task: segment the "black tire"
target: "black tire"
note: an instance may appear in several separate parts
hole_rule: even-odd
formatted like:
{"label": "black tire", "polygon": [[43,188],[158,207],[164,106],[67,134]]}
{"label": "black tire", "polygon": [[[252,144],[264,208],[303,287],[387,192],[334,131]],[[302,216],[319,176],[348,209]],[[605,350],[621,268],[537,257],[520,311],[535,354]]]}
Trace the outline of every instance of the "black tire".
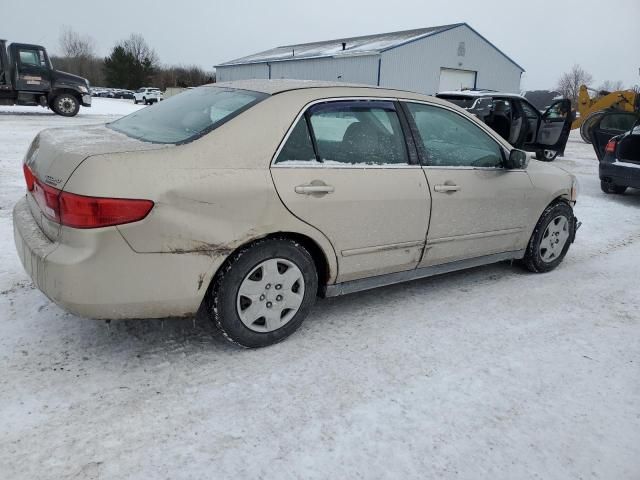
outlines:
{"label": "black tire", "polygon": [[550,162],[555,160],[556,159],[558,155],[557,151],[548,150],[546,151],[551,152],[553,153],[549,155],[545,155],[545,151],[536,151],[536,159],[542,161]]}
{"label": "black tire", "polygon": [[137,104],[139,103],[135,97],[134,98],[134,104],[138,105]]}
{"label": "black tire", "polygon": [[[274,238],[261,240],[237,252],[228,259],[215,276],[207,296],[207,313],[226,339],[236,345],[247,348],[265,347],[279,342],[295,332],[307,316],[316,299],[318,287],[318,277],[313,258],[306,248],[295,241],[287,238]],[[304,281],[304,289],[303,300],[294,316],[280,328],[267,332],[261,332],[250,329],[241,321],[236,302],[243,300],[238,297],[242,283],[257,266],[266,261],[275,258],[284,259],[294,264],[301,271]]]}
{"label": "black tire", "polygon": [[[575,219],[572,208],[566,203],[562,201],[558,201],[548,206],[542,214],[532,234],[523,259],[524,266],[530,271],[536,273],[542,273],[550,271],[556,268],[563,260],[573,240],[575,229]],[[561,252],[550,261],[543,260],[540,248],[541,243],[549,225],[553,221],[560,216],[564,216],[567,220],[567,224],[569,236]]]}
{"label": "black tire", "polygon": [[612,184],[612,183],[601,180],[600,184],[601,188],[602,191],[607,194],[624,194],[628,187],[627,186],[623,186]]}
{"label": "black tire", "polygon": [[144,105],[148,105],[148,103],[146,97],[143,97],[143,101]]}
{"label": "black tire", "polygon": [[78,98],[72,94],[68,93],[61,93],[56,96],[51,103],[51,107],[54,112],[59,115],[67,117],[71,117],[75,116],[79,112],[80,106],[80,102]]}

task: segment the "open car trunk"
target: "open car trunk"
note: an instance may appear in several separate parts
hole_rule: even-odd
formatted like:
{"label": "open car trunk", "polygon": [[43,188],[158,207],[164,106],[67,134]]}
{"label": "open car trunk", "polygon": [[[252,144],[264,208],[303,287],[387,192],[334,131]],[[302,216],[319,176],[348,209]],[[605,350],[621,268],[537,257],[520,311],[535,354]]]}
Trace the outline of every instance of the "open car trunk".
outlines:
{"label": "open car trunk", "polygon": [[629,134],[623,138],[618,147],[618,157],[620,161],[625,162],[640,164],[640,127],[637,127],[638,134]]}

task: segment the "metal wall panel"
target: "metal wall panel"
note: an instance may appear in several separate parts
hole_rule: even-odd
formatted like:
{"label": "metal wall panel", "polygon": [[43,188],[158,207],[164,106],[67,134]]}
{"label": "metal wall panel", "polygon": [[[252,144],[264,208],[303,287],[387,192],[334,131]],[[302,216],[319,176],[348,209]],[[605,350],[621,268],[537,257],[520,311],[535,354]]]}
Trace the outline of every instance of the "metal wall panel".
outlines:
{"label": "metal wall panel", "polygon": [[516,93],[520,92],[521,69],[509,60],[485,40],[465,25],[381,53],[381,86],[404,89],[429,94],[437,93],[441,67],[477,71],[476,87]]}
{"label": "metal wall panel", "polygon": [[247,64],[245,65],[236,65],[220,67],[216,68],[216,81],[221,82],[248,79],[263,79],[268,78],[269,73],[267,64]]}
{"label": "metal wall panel", "polygon": [[277,79],[286,78],[309,80],[341,81],[354,83],[369,84],[375,85],[377,83],[378,55],[368,55],[364,56],[353,56],[346,58],[325,58],[278,62],[271,63],[271,78]]}

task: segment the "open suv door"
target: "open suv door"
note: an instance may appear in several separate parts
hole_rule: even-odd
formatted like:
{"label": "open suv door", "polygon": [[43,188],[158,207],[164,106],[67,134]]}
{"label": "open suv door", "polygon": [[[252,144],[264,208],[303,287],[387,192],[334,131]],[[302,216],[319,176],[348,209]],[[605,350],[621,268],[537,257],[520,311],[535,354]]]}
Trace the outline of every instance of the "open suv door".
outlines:
{"label": "open suv door", "polygon": [[605,149],[607,144],[611,138],[621,135],[632,129],[635,124],[640,120],[640,113],[634,112],[611,111],[606,112],[597,119],[591,129],[591,133],[592,144],[599,161],[605,156]]}
{"label": "open suv door", "polygon": [[538,159],[549,161],[555,159],[558,154],[563,155],[571,128],[572,119],[571,108],[571,101],[566,99],[554,101],[542,115],[538,124],[538,128],[534,138],[534,142],[525,146],[525,150],[535,151]]}

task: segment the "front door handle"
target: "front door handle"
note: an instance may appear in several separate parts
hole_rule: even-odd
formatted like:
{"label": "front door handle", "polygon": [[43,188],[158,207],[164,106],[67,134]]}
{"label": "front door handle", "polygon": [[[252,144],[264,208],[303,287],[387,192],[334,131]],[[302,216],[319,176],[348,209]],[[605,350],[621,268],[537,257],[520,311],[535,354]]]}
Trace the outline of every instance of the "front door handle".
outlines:
{"label": "front door handle", "polygon": [[299,194],[314,195],[321,195],[335,192],[335,188],[332,186],[324,184],[309,184],[299,185],[294,188],[295,192]]}
{"label": "front door handle", "polygon": [[453,184],[440,184],[434,186],[434,191],[437,192],[445,193],[449,192],[453,192],[461,190],[461,187],[457,185]]}

